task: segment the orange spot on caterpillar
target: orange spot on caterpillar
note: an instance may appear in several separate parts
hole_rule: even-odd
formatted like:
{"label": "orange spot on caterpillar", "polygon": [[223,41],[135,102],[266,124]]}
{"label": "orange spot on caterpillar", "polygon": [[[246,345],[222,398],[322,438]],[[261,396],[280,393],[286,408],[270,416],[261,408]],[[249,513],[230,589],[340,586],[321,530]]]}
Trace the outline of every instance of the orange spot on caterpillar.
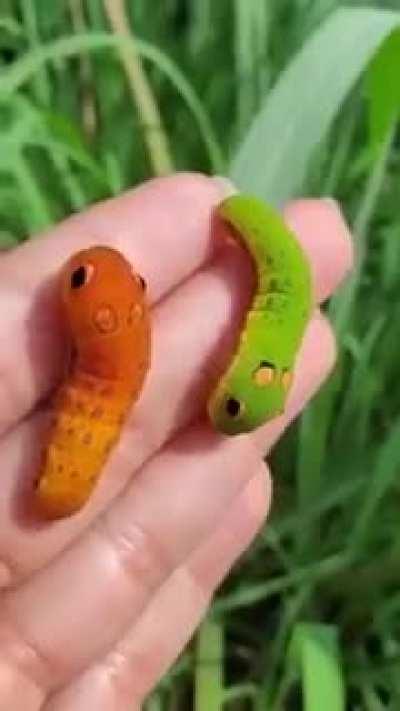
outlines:
{"label": "orange spot on caterpillar", "polygon": [[112,333],[117,329],[118,325],[118,318],[116,313],[113,307],[105,304],[98,307],[94,314],[93,319],[96,329],[102,333]]}
{"label": "orange spot on caterpillar", "polygon": [[106,247],[94,247],[77,253],[69,260],[61,272],[60,290],[67,329],[70,337],[72,355],[68,375],[55,394],[54,403],[54,417],[40,468],[35,491],[35,502],[43,517],[52,519],[70,515],[80,510],[90,496],[111,450],[116,443],[130,407],[140,394],[150,364],[150,320],[143,279],[133,272],[129,264],[118,251]]}
{"label": "orange spot on caterpillar", "polygon": [[265,387],[272,383],[276,376],[276,370],[272,365],[265,362],[261,362],[260,366],[253,374],[253,378],[256,384],[261,387]]}
{"label": "orange spot on caterpillar", "polygon": [[102,418],[104,414],[104,410],[102,407],[98,406],[97,406],[90,412],[90,416],[92,419],[96,419],[98,420]]}
{"label": "orange spot on caterpillar", "polygon": [[128,325],[132,326],[134,324],[142,318],[144,314],[144,310],[142,305],[137,303],[133,303],[130,308],[129,310],[128,319],[127,318]]}

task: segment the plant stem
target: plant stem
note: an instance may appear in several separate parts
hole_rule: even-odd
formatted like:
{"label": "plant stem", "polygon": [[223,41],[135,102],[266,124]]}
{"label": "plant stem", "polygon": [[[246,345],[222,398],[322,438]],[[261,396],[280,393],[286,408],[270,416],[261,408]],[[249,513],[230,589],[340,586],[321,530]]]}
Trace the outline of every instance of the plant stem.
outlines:
{"label": "plant stem", "polygon": [[[94,84],[93,79],[93,74],[89,58],[86,53],[82,52],[80,59],[80,80],[82,103],[82,122],[86,135],[90,141],[96,133],[97,119],[93,88]],[[86,30],[84,13],[83,11],[82,0],[69,0],[70,13],[73,27],[76,34],[82,33]]]}
{"label": "plant stem", "polygon": [[368,232],[371,220],[374,214],[381,191],[391,153],[391,149],[394,138],[396,125],[391,125],[385,140],[382,144],[380,152],[367,181],[364,193],[354,222],[353,231],[358,238],[356,243],[357,251],[355,263],[352,273],[339,295],[333,298],[329,311],[334,321],[336,333],[341,337],[348,326],[360,284],[360,280],[366,257]]}
{"label": "plant stem", "polygon": [[[38,31],[36,14],[35,9],[35,4],[28,0],[22,0],[21,9],[24,23],[31,48],[35,48],[41,45]],[[33,77],[32,84],[38,103],[46,107],[50,104],[51,98],[51,86],[46,67],[44,67]]]}
{"label": "plant stem", "polygon": [[[129,49],[121,48],[119,52],[129,85],[133,100],[136,105],[142,125],[144,138],[148,151],[151,164],[155,175],[160,176],[173,172],[174,168],[167,137],[163,127],[160,112],[153,92],[149,84],[139,55],[133,42]],[[129,26],[123,0],[104,0],[104,7],[113,32],[127,38],[134,39],[133,34]]]}
{"label": "plant stem", "polygon": [[223,698],[222,665],[223,667],[223,638],[222,623],[211,620],[205,620],[202,624],[198,633],[197,640],[196,668],[195,673],[195,707],[196,711],[218,711],[222,708]]}
{"label": "plant stem", "polygon": [[13,171],[21,191],[29,205],[30,213],[28,228],[32,228],[34,232],[39,231],[49,226],[53,220],[48,206],[39,189],[35,179],[27,162],[21,154],[15,157],[13,165]]}

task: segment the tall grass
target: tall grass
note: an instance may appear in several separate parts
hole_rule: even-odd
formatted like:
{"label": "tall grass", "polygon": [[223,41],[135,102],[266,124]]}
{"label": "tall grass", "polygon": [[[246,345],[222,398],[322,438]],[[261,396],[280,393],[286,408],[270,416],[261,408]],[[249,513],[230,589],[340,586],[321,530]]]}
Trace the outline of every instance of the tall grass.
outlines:
{"label": "tall grass", "polygon": [[[375,710],[400,708],[400,545],[398,541],[400,497],[400,368],[400,230],[399,226],[400,160],[396,128],[400,107],[400,17],[397,2],[353,2],[346,11],[339,0],[152,0],[127,0],[124,32],[117,36],[111,28],[121,28],[106,1],[92,0],[51,3],[46,0],[2,0],[0,6],[0,247],[7,249],[34,232],[103,197],[114,194],[167,167],[230,173],[239,185],[279,204],[296,194],[335,195],[342,203],[355,232],[357,261],[353,276],[328,306],[338,334],[341,353],[334,376],[273,453],[276,491],[272,520],[221,588],[208,621],[148,702],[148,709],[183,711],[194,694],[196,711],[252,711],[305,708],[309,711]],[[150,135],[146,117],[155,120],[159,138]]]}

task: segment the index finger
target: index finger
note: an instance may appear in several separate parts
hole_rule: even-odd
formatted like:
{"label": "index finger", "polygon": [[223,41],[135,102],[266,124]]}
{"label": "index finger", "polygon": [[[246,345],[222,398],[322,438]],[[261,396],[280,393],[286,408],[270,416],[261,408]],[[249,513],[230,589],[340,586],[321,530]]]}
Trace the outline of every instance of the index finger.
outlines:
{"label": "index finger", "polygon": [[120,250],[148,282],[150,301],[155,302],[195,271],[210,258],[213,246],[210,224],[213,209],[226,193],[223,183],[198,174],[177,174],[170,177],[152,180],[121,196],[104,202],[68,219],[46,233],[3,256],[0,262],[0,313],[2,325],[0,355],[0,400],[2,404],[0,419],[0,433],[26,414],[40,399],[47,395],[59,375],[65,347],[51,279],[71,253],[94,244],[108,245]]}

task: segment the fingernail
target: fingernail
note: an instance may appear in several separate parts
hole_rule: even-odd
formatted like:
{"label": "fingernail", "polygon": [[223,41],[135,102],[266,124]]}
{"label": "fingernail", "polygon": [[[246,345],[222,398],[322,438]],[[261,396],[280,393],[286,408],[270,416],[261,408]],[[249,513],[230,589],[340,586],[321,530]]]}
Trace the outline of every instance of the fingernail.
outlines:
{"label": "fingernail", "polygon": [[232,195],[236,194],[240,191],[238,189],[230,179],[224,176],[217,175],[212,177],[213,182],[216,184],[221,193],[221,197],[228,197]]}

